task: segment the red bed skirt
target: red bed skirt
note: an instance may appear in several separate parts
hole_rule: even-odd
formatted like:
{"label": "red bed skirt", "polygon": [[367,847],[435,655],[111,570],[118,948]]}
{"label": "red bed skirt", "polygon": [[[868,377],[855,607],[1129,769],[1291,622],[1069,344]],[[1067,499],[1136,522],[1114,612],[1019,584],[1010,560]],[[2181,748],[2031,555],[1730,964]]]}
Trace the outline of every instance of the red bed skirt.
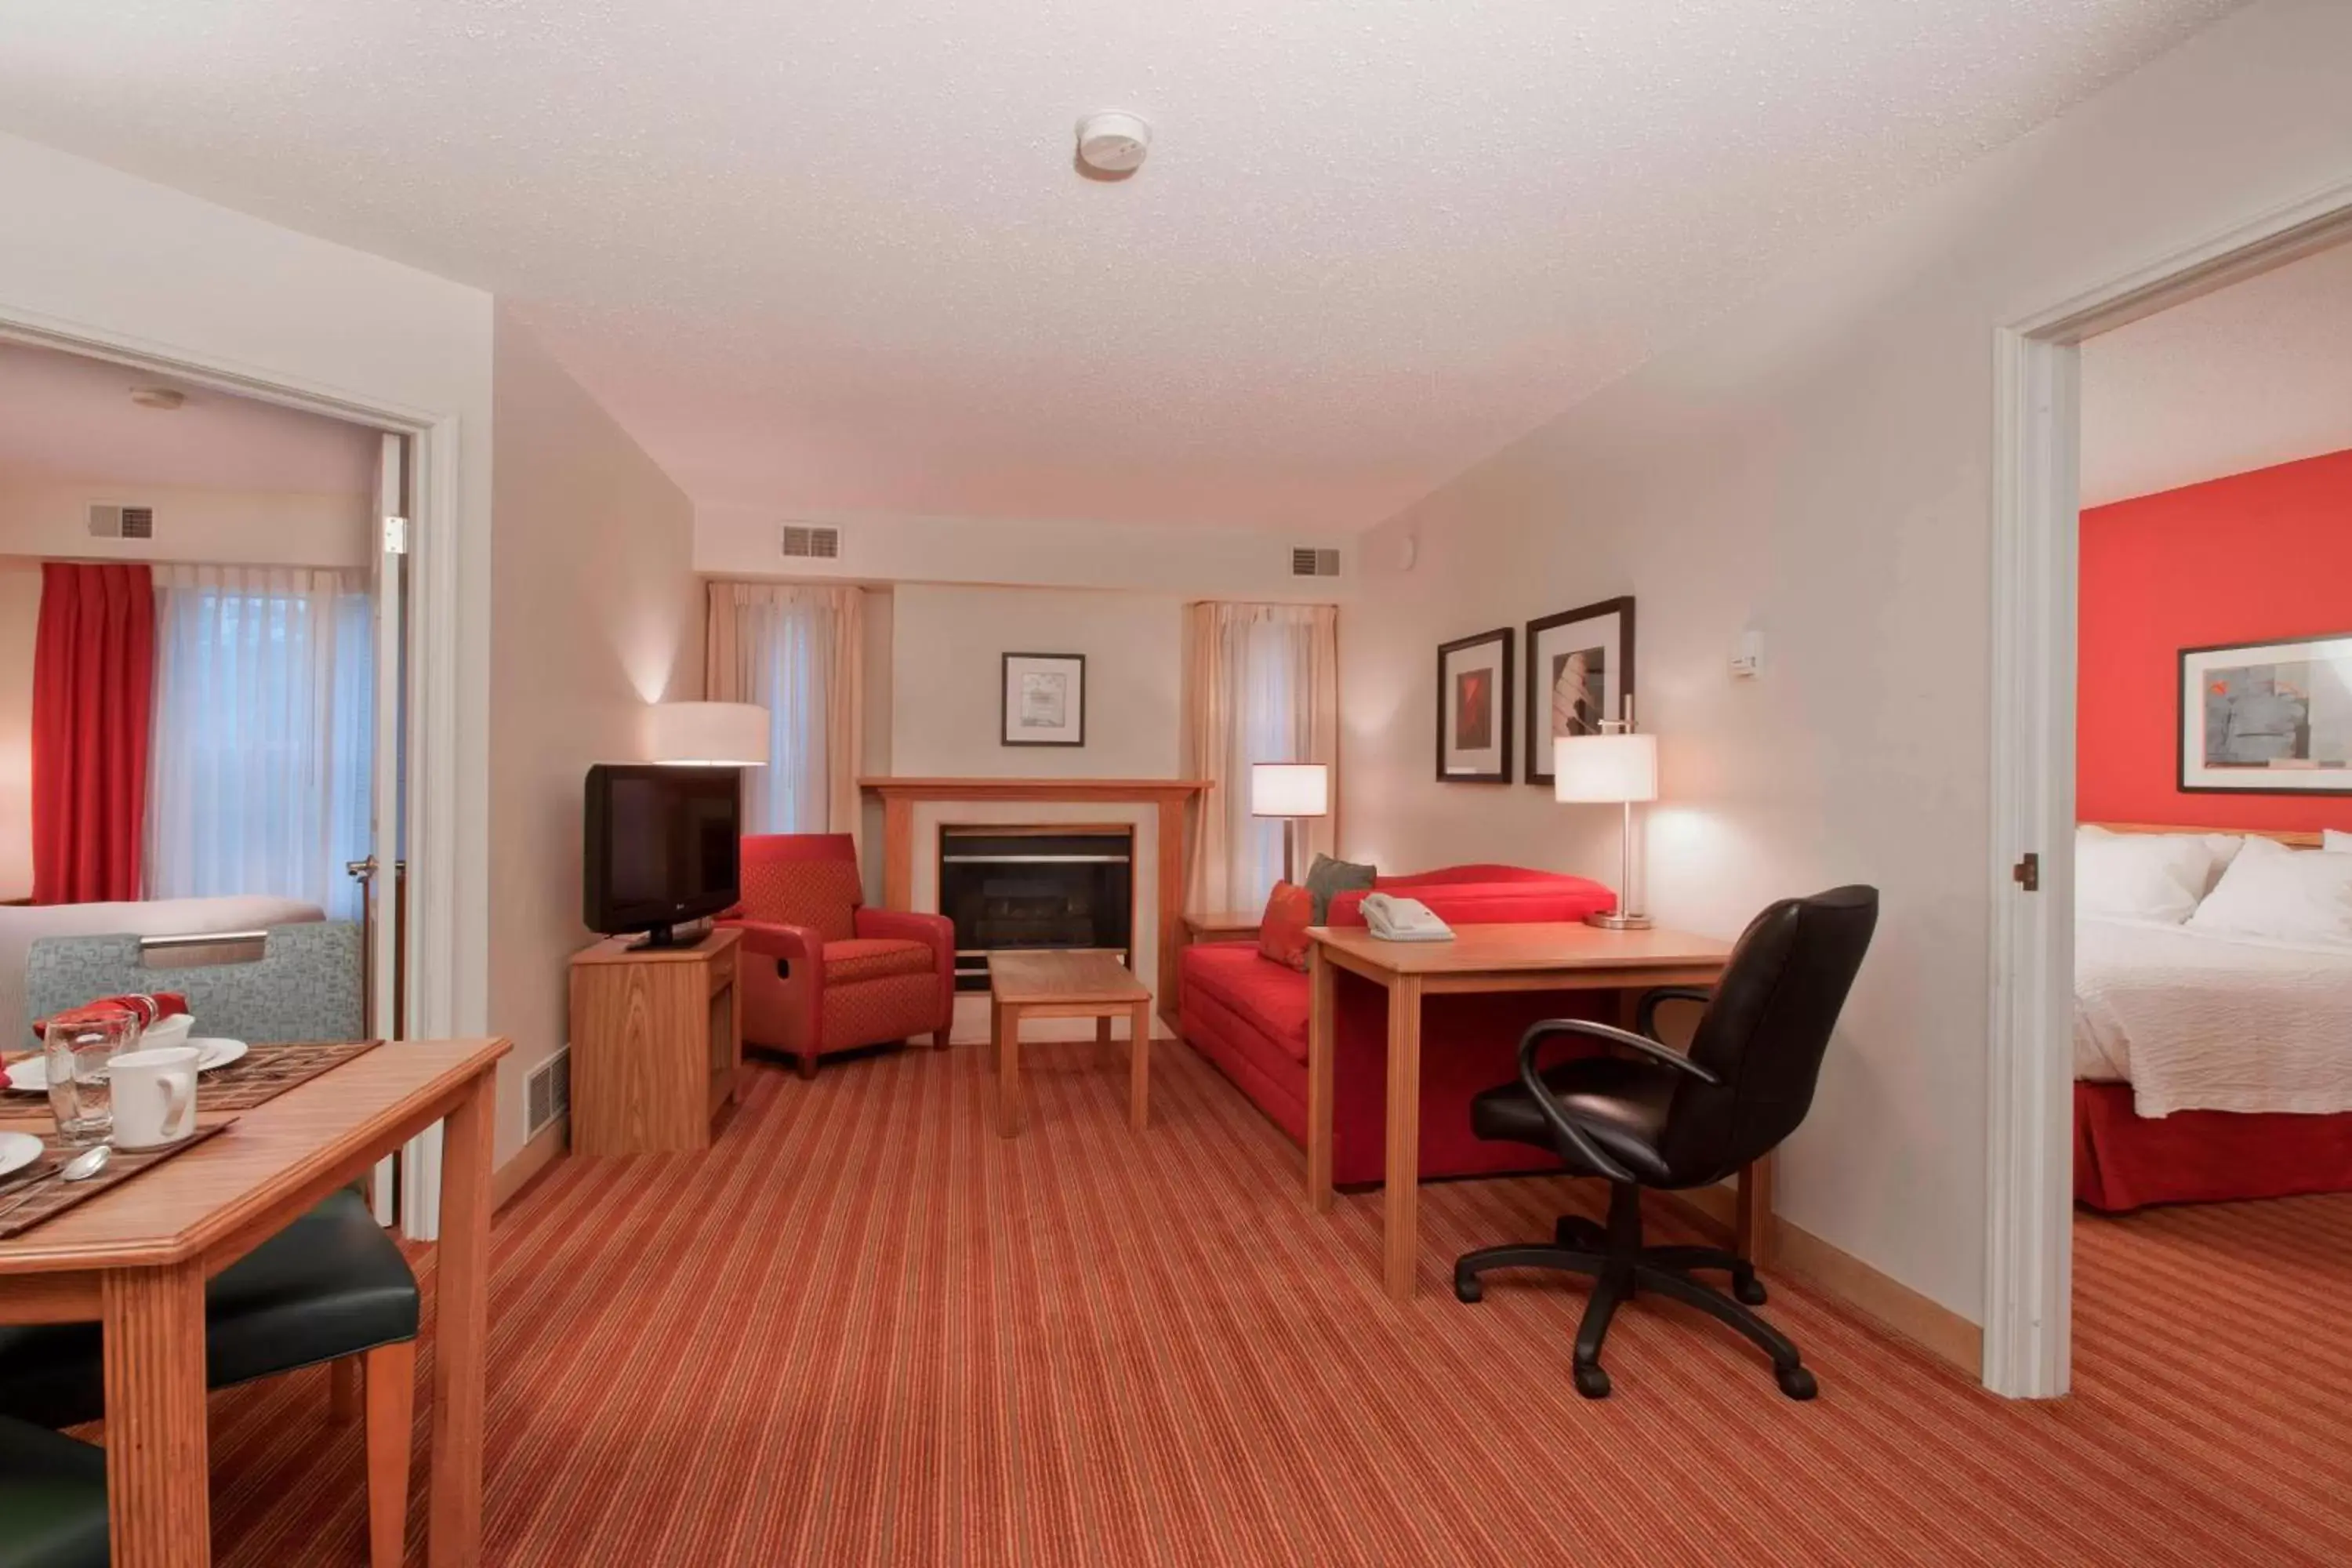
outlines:
{"label": "red bed skirt", "polygon": [[2215,1202],[2352,1190],[2352,1113],[2309,1115],[2281,1113],[2246,1114],[2203,1110],[2179,1111],[2160,1119],[2143,1119],[2135,1112],[2129,1085],[2077,1081],[2074,1086],[2074,1189],[2077,1201],[2102,1211],[2119,1212],[2159,1203]]}

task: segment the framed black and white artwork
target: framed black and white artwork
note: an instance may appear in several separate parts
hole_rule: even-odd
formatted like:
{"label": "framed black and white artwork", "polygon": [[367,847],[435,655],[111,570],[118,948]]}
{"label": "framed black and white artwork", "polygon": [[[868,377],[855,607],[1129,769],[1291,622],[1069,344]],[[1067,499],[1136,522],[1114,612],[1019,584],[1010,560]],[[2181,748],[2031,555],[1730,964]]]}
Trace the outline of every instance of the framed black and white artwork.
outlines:
{"label": "framed black and white artwork", "polygon": [[2183,649],[2179,655],[2179,788],[2187,793],[2352,795],[2352,634],[2299,640],[2238,644]]}
{"label": "framed black and white artwork", "polygon": [[1079,654],[1003,653],[1001,704],[1002,744],[1008,746],[1083,746],[1085,742],[1085,657]]}
{"label": "framed black and white artwork", "polygon": [[1633,689],[1634,599],[1622,596],[1527,623],[1525,779],[1533,784],[1552,783],[1552,742],[1558,736],[1599,733],[1602,720],[1624,720]]}
{"label": "framed black and white artwork", "polygon": [[1438,649],[1437,689],[1436,780],[1440,782],[1509,783],[1512,775],[1514,633],[1507,626],[1444,644]]}

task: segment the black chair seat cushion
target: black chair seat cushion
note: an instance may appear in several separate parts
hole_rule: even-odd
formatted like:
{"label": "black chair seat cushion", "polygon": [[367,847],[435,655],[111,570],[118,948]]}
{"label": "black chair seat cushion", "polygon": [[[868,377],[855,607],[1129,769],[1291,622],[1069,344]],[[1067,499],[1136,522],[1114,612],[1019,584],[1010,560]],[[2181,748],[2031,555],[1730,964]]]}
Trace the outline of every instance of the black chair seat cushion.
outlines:
{"label": "black chair seat cushion", "polygon": [[104,1568],[109,1561],[108,1514],[104,1451],[31,1424],[0,1418],[0,1568]]}
{"label": "black chair seat cushion", "polygon": [[[1601,1148],[1645,1182],[1664,1182],[1669,1174],[1659,1152],[1659,1141],[1676,1087],[1677,1073],[1667,1067],[1609,1057],[1590,1057],[1559,1064],[1539,1074],[1568,1116]],[[1470,1107],[1473,1130],[1481,1140],[1517,1142],[1553,1151],[1557,1142],[1537,1102],[1522,1082],[1516,1079],[1475,1095]]]}
{"label": "black chair seat cushion", "polygon": [[[415,1338],[419,1319],[417,1283],[395,1243],[375,1222],[364,1200],[347,1188],[338,1192],[215,1277],[206,1288],[207,1383],[218,1388]],[[56,1428],[98,1418],[104,1408],[100,1324],[87,1322],[0,1328],[0,1413]]]}

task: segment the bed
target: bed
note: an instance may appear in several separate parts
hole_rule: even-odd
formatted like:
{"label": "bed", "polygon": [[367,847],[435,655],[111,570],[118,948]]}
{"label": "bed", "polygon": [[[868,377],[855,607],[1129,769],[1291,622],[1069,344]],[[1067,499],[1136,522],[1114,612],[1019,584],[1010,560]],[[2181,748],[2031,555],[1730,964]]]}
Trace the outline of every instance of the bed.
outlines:
{"label": "bed", "polygon": [[[2075,1195],[2084,1205],[2111,1213],[2161,1203],[2234,1200],[2352,1189],[2352,945],[2206,933],[2168,923],[2086,912],[2077,921],[2074,1026]],[[2256,834],[2298,850],[2318,850],[2318,834]],[[2096,824],[2110,833],[2196,834],[2210,830]]]}

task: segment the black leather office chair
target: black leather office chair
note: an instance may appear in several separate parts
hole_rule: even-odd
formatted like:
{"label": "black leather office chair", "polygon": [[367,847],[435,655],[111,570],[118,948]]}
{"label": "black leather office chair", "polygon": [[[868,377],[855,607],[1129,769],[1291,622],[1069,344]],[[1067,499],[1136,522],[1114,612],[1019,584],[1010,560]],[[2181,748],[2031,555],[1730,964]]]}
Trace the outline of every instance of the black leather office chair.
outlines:
{"label": "black leather office chair", "polygon": [[[370,1465],[371,1556],[377,1568],[396,1568],[402,1560],[406,1507],[415,1343],[419,1323],[418,1286],[404,1257],[356,1193],[344,1188],[215,1276],[206,1287],[206,1369],[209,1386],[219,1388],[322,1363],[339,1363],[335,1416],[347,1421],[364,1401],[368,1441],[396,1445],[397,1452]],[[54,1429],[99,1418],[104,1405],[100,1325],[81,1322],[0,1328],[0,1424],[11,1418]],[[356,1385],[341,1380],[346,1369],[358,1371]]]}
{"label": "black leather office chair", "polygon": [[[1551,1245],[1507,1245],[1472,1251],[1456,1260],[1454,1291],[1465,1303],[1480,1300],[1484,1273],[1523,1267],[1592,1275],[1596,1281],[1574,1343],[1573,1383],[1586,1397],[1606,1397],[1612,1385],[1599,1358],[1615,1309],[1645,1289],[1684,1302],[1727,1323],[1766,1351],[1784,1394],[1810,1400],[1818,1387],[1794,1345],[1751,1310],[1768,1298],[1750,1264],[1729,1252],[1703,1247],[1644,1247],[1639,1206],[1642,1188],[1686,1189],[1716,1184],[1777,1147],[1807,1114],[1832,1032],[1875,928],[1877,891],[1856,885],[1770,905],[1742,933],[1713,993],[1685,988],[1653,990],[1641,1002],[1635,1033],[1578,1019],[1538,1022],[1520,1039],[1518,1079],[1479,1093],[1472,1103],[1472,1127],[1480,1139],[1518,1142],[1555,1151],[1575,1173],[1603,1176],[1612,1184],[1606,1228],[1580,1216],[1562,1216]],[[1707,1004],[1685,1057],[1654,1038],[1656,1008],[1670,998]],[[1538,1073],[1542,1042],[1559,1034],[1601,1040],[1635,1054],[1576,1059]],[[1692,1278],[1700,1268],[1730,1274],[1737,1300]]]}
{"label": "black leather office chair", "polygon": [[0,1417],[0,1568],[106,1568],[110,1558],[104,1451],[38,1426]]}

